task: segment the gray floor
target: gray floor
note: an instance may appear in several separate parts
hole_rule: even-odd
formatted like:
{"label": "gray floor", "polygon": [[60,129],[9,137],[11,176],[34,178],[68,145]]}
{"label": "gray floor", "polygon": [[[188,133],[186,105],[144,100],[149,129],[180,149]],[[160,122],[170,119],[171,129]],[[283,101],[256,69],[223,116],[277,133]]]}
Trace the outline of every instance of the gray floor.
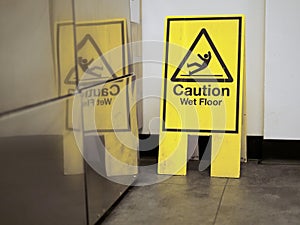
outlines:
{"label": "gray floor", "polygon": [[300,224],[300,165],[285,165],[257,164],[257,162],[250,162],[242,166],[242,173],[240,179],[232,179],[210,178],[207,171],[201,172],[194,170],[189,170],[187,176],[175,176],[161,183],[148,186],[136,187],[132,188],[129,192],[119,204],[102,223],[106,225],[195,225],[201,224],[232,225],[254,225],[258,224],[269,225]]}

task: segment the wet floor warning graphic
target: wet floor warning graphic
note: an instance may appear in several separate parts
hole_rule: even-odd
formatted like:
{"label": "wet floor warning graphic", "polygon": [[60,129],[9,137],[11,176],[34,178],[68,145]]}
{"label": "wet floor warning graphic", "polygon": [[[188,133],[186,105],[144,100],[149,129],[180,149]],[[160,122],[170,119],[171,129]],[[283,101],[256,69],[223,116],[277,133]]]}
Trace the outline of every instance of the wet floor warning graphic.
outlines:
{"label": "wet floor warning graphic", "polygon": [[107,80],[123,76],[128,74],[128,58],[126,20],[124,19],[112,19],[114,20],[86,22],[80,22],[76,24],[76,44],[74,44],[74,28],[73,23],[65,22],[57,23],[56,30],[56,54],[57,70],[59,86],[59,95],[68,94],[70,90],[74,90],[79,83],[79,88],[91,85]]}
{"label": "wet floor warning graphic", "polygon": [[243,67],[243,55],[244,43],[242,39],[243,35],[243,17],[239,16],[218,16],[214,17],[168,17],[166,21],[165,34],[166,41],[164,75],[162,110],[162,130],[166,131],[183,132],[181,131],[195,132],[238,133],[240,107],[239,103],[241,91],[241,78],[244,72]]}
{"label": "wet floor warning graphic", "polygon": [[[96,42],[90,34],[86,34],[77,46],[78,55],[77,57],[78,71],[80,75],[80,80],[81,84],[87,85],[93,82],[98,82],[101,80],[106,80],[110,78],[116,78],[115,74]],[[75,66],[73,66],[68,73],[64,81],[65,84],[76,84]]]}
{"label": "wet floor warning graphic", "polygon": [[[83,113],[90,116],[83,116],[88,119],[84,123],[87,132],[103,132],[126,131],[130,131],[130,126],[128,122],[129,114],[129,87],[132,77],[129,73],[128,62],[127,32],[126,19],[111,19],[113,20],[93,21],[83,21],[76,24],[76,44],[74,44],[74,23],[66,22],[57,23],[56,30],[56,56],[59,96],[72,93],[77,89],[81,89],[80,95],[82,98]],[[71,116],[72,105],[72,101],[69,101],[68,109]],[[72,129],[72,122],[67,118],[69,128]],[[90,118],[96,118],[91,121]]]}
{"label": "wet floor warning graphic", "polygon": [[199,33],[190,47],[187,52],[180,64],[173,75],[171,79],[172,81],[189,82],[232,82],[233,79],[226,65],[217,49],[207,31],[204,27]]}

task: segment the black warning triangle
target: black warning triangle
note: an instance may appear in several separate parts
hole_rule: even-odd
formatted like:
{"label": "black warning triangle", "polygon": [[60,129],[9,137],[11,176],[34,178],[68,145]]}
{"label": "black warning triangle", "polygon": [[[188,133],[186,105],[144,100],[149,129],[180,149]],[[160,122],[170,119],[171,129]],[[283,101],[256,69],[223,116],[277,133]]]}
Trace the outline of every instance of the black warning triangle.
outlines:
{"label": "black warning triangle", "polygon": [[[88,43],[90,43],[94,49],[101,60],[103,64],[108,72],[109,73],[108,76],[103,77],[102,79],[115,78],[117,77],[113,70],[107,61],[103,54],[101,50],[93,38],[90,34],[86,34],[84,38],[78,43],[77,48],[77,52],[78,52]],[[76,84],[76,74],[75,67],[71,68],[66,77],[64,81],[65,84]],[[95,73],[91,73],[89,74],[93,77],[94,75],[94,79],[87,79],[90,81],[95,81],[99,80],[100,77]],[[79,56],[77,60],[79,60],[80,57]],[[84,79],[80,81],[85,81],[85,79]],[[87,71],[82,71],[85,72]]]}
{"label": "black warning triangle", "polygon": [[76,79],[77,81],[75,67],[73,67],[68,73],[64,81],[65,84],[76,85]]}
{"label": "black warning triangle", "polygon": [[[218,51],[208,33],[204,27],[199,33],[186,54],[183,59],[179,65],[176,69],[175,72],[171,78],[171,81],[176,82],[233,82],[233,78],[224,62],[221,57]],[[191,74],[185,75],[181,75],[180,77],[180,73],[182,69],[187,62],[193,51],[203,36],[205,37],[210,47],[217,59],[224,73],[224,76],[219,74],[215,74],[203,75],[196,76]],[[208,63],[203,67],[209,67]],[[199,69],[195,71],[201,71],[201,68],[199,68]],[[208,57],[208,55],[205,56]]]}

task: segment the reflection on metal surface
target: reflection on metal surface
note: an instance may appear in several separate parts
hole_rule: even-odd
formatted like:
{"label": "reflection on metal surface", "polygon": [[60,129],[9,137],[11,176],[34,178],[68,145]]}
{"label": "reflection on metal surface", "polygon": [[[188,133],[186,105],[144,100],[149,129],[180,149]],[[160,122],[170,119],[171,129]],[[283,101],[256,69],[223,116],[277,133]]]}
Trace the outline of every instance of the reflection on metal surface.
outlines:
{"label": "reflection on metal surface", "polygon": [[80,88],[87,87],[108,79],[126,75],[128,73],[127,24],[125,19],[112,19],[114,20],[90,21],[80,22],[76,23],[76,55],[74,55],[73,25],[73,23],[67,22],[58,22],[56,26],[56,50],[57,73],[60,89],[60,93],[69,93],[71,89],[74,91],[79,82]]}
{"label": "reflection on metal surface", "polygon": [[56,87],[54,64],[52,50],[53,46],[51,40],[50,16],[49,1],[43,0],[35,2],[27,0],[21,1],[6,1],[1,1],[0,14],[0,25],[1,33],[0,56],[1,76],[0,89],[0,112],[8,111],[52,98],[58,97]]}
{"label": "reflection on metal surface", "polygon": [[[130,37],[129,14],[129,1],[119,0],[88,0],[82,1],[62,0],[43,0],[34,3],[34,13],[31,0],[15,3],[6,2],[0,11],[3,18],[11,23],[0,23],[5,45],[1,45],[0,62],[2,66],[0,121],[0,167],[1,171],[0,198],[2,203],[0,207],[0,224],[22,224],[26,225],[37,224],[41,225],[64,224],[78,225],[93,224],[103,215],[134,181],[137,170],[137,124],[135,100],[136,93],[135,76],[131,75],[129,44]],[[96,117],[96,130],[91,127],[88,110],[96,109],[91,115]],[[84,163],[84,157],[92,160],[96,164]],[[103,169],[104,174],[99,174],[95,166]],[[74,104],[74,99],[80,99],[80,105]],[[119,79],[112,82],[105,82],[112,79]],[[72,123],[75,117],[77,123]],[[96,144],[100,141],[101,145]]]}
{"label": "reflection on metal surface", "polygon": [[[111,82],[107,82],[84,91],[74,99],[73,111],[77,111],[81,108],[83,114],[78,116],[83,116],[83,125],[84,129],[82,135],[84,138],[84,149],[82,149],[82,153],[87,163],[100,175],[112,181],[126,185],[130,185],[132,181],[121,178],[119,177],[123,175],[135,175],[138,171],[137,167],[138,157],[138,136],[137,121],[135,99],[136,91],[134,74],[116,79]],[[100,95],[93,95],[87,94],[96,91],[101,94],[105,89],[109,94],[111,87],[118,92],[114,91],[114,95],[104,96]],[[73,126],[78,127],[77,122],[82,118],[73,117]],[[78,132],[75,138],[80,140],[81,136]],[[85,140],[90,137],[97,137],[90,141]],[[107,104],[97,104],[97,102],[105,102],[107,99]]]}
{"label": "reflection on metal surface", "polygon": [[0,219],[1,224],[11,225],[20,224],[41,224],[46,225],[59,224],[63,225],[68,224],[74,224],[81,225],[85,224],[85,206],[84,183],[83,174],[74,173],[74,167],[82,168],[82,158],[75,142],[70,137],[74,133],[65,129],[66,101],[62,100],[33,110],[29,110],[4,118],[0,118],[0,151],[1,155],[0,160],[1,175],[0,196],[1,200]]}
{"label": "reflection on metal surface", "polygon": [[[131,74],[131,76],[123,78],[122,77],[112,82],[107,82],[102,85],[96,86],[91,89],[84,90],[80,96],[82,98],[75,98],[75,105],[82,104],[82,108],[84,121],[84,137],[93,136],[102,136],[103,140],[100,138],[94,142],[90,143],[85,141],[84,157],[93,169],[101,175],[118,183],[124,183],[113,176],[130,175],[137,174],[138,148],[138,136],[136,110],[135,101],[135,86],[134,84],[135,76]],[[104,160],[98,157],[99,156],[98,149],[103,149],[104,153],[106,169],[98,166],[103,164]],[[99,94],[104,91],[105,89],[109,94],[113,89],[113,95],[104,96],[100,95],[89,95],[89,93],[93,93],[97,90]],[[106,102],[106,104],[96,104],[100,102]],[[74,125],[78,119],[74,117]],[[77,105],[74,109],[78,109]]]}

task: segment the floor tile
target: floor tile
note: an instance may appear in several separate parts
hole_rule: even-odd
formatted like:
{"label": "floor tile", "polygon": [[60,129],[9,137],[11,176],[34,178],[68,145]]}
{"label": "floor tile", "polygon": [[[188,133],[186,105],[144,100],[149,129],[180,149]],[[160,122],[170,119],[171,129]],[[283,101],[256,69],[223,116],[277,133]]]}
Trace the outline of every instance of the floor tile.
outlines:
{"label": "floor tile", "polygon": [[300,224],[300,189],[297,187],[267,187],[245,186],[227,186],[225,190],[220,209],[217,216],[216,225],[238,225],[242,224],[247,225],[281,225],[286,224],[293,225]]}
{"label": "floor tile", "polygon": [[199,171],[191,170],[187,172],[187,176],[174,176],[169,179],[165,180],[164,183],[173,184],[178,184],[187,185],[191,184],[201,186],[219,185],[222,186],[226,185],[227,179],[223,178],[214,178],[210,177],[209,172],[210,171]]}
{"label": "floor tile", "polygon": [[189,164],[189,165],[191,169],[187,171],[187,176],[180,176],[162,175],[158,175],[157,172],[157,164],[153,164],[140,166],[139,171],[138,180],[137,178],[136,185],[139,186],[143,186],[151,184],[161,183],[172,184],[178,184],[187,185],[192,184],[201,186],[206,185],[204,186],[213,185],[219,185],[224,186],[227,180],[228,179],[220,178],[211,178],[210,175],[209,168],[204,171],[198,171],[198,167],[194,162]]}
{"label": "floor tile", "polygon": [[199,187],[196,185],[190,185],[190,186],[174,184],[157,184],[150,186],[133,188],[131,192],[127,195],[112,213],[108,217],[103,224],[108,225],[122,224],[123,225],[172,225],[197,225],[201,224],[206,225],[212,225],[214,221],[220,200],[224,187],[220,186],[203,187]]}
{"label": "floor tile", "polygon": [[249,162],[246,164],[242,164],[241,169],[241,179],[230,179],[227,185],[239,185],[269,187],[300,187],[300,165],[266,165],[258,164],[255,162]]}
{"label": "floor tile", "polygon": [[[255,162],[250,162],[241,166],[241,179],[210,178],[208,170],[200,172],[196,169],[188,170],[187,176],[172,176],[172,177],[157,175],[155,167],[142,167],[138,181],[141,186],[132,188],[129,193],[105,220],[103,224],[108,225],[114,225],[118,224],[127,225],[205,225],[238,225],[242,224],[249,225],[281,225],[289,224],[293,225],[300,224],[300,165],[262,165]],[[153,185],[149,185],[152,181]]]}

